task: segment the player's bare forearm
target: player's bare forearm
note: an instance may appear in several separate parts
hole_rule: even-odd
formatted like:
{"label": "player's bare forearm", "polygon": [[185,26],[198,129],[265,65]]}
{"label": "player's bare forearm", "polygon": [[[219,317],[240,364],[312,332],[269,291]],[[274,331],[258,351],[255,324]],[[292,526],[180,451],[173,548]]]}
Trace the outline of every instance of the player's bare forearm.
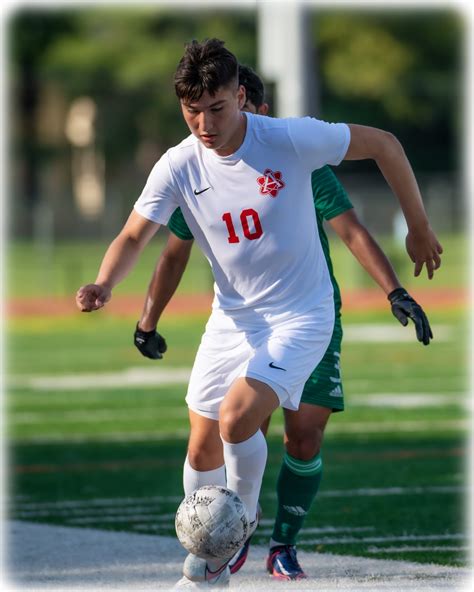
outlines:
{"label": "player's bare forearm", "polygon": [[180,282],[185,269],[188,262],[193,242],[192,240],[182,240],[171,234],[168,242],[159,260],[148,288],[143,310],[138,325],[139,329],[146,332],[154,330],[166,306],[174,294]]}
{"label": "player's bare forearm", "polygon": [[119,235],[110,245],[103,258],[95,283],[99,285],[107,286],[111,290],[118,284],[128,275],[135,265],[138,259],[141,249],[140,245],[135,240],[128,237]]}
{"label": "player's bare forearm", "polygon": [[407,238],[407,252],[415,264],[414,275],[419,275],[424,264],[426,265],[428,276],[432,278],[435,270],[439,268],[441,261],[440,256],[442,248],[430,226],[421,195],[414,173],[402,146],[395,136],[385,131],[373,128],[351,124],[351,142],[345,158],[349,160],[370,159],[374,160],[399,202],[405,217],[409,232]]}
{"label": "player's bare forearm", "polygon": [[76,295],[76,304],[82,312],[89,312],[99,309],[110,299],[112,290],[131,270],[135,264],[141,251],[160,226],[146,219],[133,211],[126,224],[118,236],[112,242],[107,250],[100,267],[99,272],[94,284],[89,284],[80,288]]}
{"label": "player's bare forearm", "polygon": [[349,210],[331,219],[329,223],[344,242],[362,266],[387,295],[397,288],[401,287],[399,280],[390,262],[383,251],[375,240],[365,227],[360,223],[354,210]]}
{"label": "player's bare forearm", "polygon": [[124,279],[133,268],[137,261],[138,257],[142,250],[159,228],[159,224],[154,223],[144,218],[134,211],[132,211],[125,225],[120,233],[108,248],[103,260],[95,284],[108,286],[110,290]]}

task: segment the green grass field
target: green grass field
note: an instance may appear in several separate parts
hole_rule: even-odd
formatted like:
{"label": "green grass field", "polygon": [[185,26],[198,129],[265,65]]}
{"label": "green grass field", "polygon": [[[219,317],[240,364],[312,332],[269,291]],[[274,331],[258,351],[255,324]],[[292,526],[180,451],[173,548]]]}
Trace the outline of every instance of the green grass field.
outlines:
{"label": "green grass field", "polygon": [[[161,370],[190,369],[206,318],[202,316],[167,316],[160,327],[170,345],[164,361],[156,362],[141,357],[131,343],[135,317],[119,318],[104,312],[60,318],[19,318],[10,320],[6,340],[8,374],[6,408],[9,515],[17,519],[83,527],[173,535],[174,514],[182,496],[181,473],[186,447],[187,421],[184,400],[187,379],[168,384],[129,384],[125,378]],[[468,320],[458,311],[431,314],[435,340],[427,349],[415,341],[412,326],[410,342],[392,341],[391,327],[399,328],[388,309],[385,314],[345,314],[345,339],[342,364],[347,410],[331,418],[323,451],[325,467],[320,494],[302,532],[300,546],[308,550],[452,565],[466,565],[468,539],[466,514],[468,489],[467,441],[469,425],[467,356]],[[261,498],[265,516],[256,541],[264,544],[271,533],[275,501],[274,488],[282,453],[282,414],[275,413],[269,436],[269,457]],[[369,336],[371,327],[389,325],[382,342],[361,341],[360,332]],[[115,381],[112,386],[98,382],[108,372]]]}

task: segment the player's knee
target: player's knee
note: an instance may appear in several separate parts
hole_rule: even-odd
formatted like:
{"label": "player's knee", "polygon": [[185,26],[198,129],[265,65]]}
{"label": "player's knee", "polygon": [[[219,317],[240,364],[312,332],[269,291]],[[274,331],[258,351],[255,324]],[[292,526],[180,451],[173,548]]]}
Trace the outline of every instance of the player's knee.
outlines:
{"label": "player's knee", "polygon": [[234,443],[240,442],[248,438],[247,429],[243,415],[239,414],[232,410],[223,408],[221,411],[219,417],[219,427],[221,436],[225,442]]}
{"label": "player's knee", "polygon": [[323,430],[316,430],[309,432],[298,432],[294,434],[287,434],[286,445],[286,449],[289,455],[299,460],[309,460],[315,457],[320,452],[322,444],[323,434]]}
{"label": "player's knee", "polygon": [[190,443],[187,454],[189,463],[194,470],[203,471],[211,470],[223,464],[223,457],[222,450],[218,448],[206,446],[206,443],[192,444]]}

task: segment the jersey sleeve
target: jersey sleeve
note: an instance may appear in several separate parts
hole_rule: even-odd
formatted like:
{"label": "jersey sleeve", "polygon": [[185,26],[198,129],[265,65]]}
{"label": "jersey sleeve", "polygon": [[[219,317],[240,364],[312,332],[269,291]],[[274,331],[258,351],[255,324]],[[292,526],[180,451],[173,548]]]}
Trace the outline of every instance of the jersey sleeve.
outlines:
{"label": "jersey sleeve", "polygon": [[313,171],[311,176],[311,180],[314,202],[317,210],[324,220],[329,220],[353,208],[353,206],[343,186],[329,166],[325,166],[320,169]]}
{"label": "jersey sleeve", "polygon": [[154,166],[148,178],[145,186],[141,194],[134,205],[134,209],[143,217],[154,222],[166,225],[173,213],[179,205],[178,201],[179,191],[173,177],[169,161],[168,153],[165,153]]}
{"label": "jersey sleeve", "polygon": [[309,117],[302,118],[292,118],[288,119],[288,129],[291,140],[301,163],[312,171],[318,169],[327,164],[338,165],[344,158],[347,152],[350,141],[350,130],[347,124],[341,123],[329,123]]}
{"label": "jersey sleeve", "polygon": [[177,208],[173,213],[170,218],[168,223],[168,227],[171,232],[179,238],[183,240],[193,240],[194,237],[187,224],[180,208]]}

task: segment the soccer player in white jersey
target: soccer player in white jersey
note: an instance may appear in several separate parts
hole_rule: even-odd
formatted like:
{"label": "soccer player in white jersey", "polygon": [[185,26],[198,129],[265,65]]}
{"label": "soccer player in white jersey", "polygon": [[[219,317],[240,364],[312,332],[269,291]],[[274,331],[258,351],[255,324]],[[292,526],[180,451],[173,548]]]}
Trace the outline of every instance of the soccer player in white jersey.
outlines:
{"label": "soccer player in white jersey", "polygon": [[[344,189],[329,167],[325,166],[311,174],[313,198],[319,234],[334,290],[334,304],[336,319],[330,344],[320,363],[306,382],[298,411],[284,410],[285,420],[284,444],[286,449],[277,483],[277,511],[266,564],[267,570],[275,579],[295,580],[307,577],[297,559],[296,540],[319,490],[323,469],[321,449],[324,432],[331,413],[344,410],[344,394],[340,368],[342,334],[340,290],[333,272],[328,240],[322,221],[327,221],[386,295],[395,316],[404,324],[409,317],[414,323],[418,340],[427,346],[432,336],[429,322],[422,308],[406,293],[386,256],[368,231],[360,222]],[[152,359],[161,359],[166,349],[166,342],[156,329],[161,315],[177,287],[184,271],[193,245],[194,239],[178,207],[168,222],[170,235],[158,262],[148,289],[142,313],[134,334],[135,345],[143,355]],[[265,100],[263,83],[255,72],[247,66],[239,65],[239,82],[245,87],[246,101],[243,110],[262,115],[268,114],[269,107]],[[192,442],[187,461],[195,471],[196,479],[184,479],[185,496],[191,494],[195,488],[210,484],[208,475],[216,476],[212,471],[201,471],[203,459],[196,458]],[[206,441],[205,468],[223,466],[222,441],[211,432],[200,436]],[[245,563],[249,551],[250,537],[229,564],[231,573],[236,573]],[[224,473],[216,475],[221,481],[213,484],[226,485]],[[269,419],[261,427],[262,433],[267,434]]]}
{"label": "soccer player in white jersey", "polygon": [[[400,202],[409,226],[408,247],[418,273],[425,264],[431,274],[439,264],[441,248],[427,220],[415,176],[399,142],[391,134],[377,129],[351,124],[331,124],[309,118],[275,119],[242,113],[246,91],[238,83],[238,62],[218,39],[189,43],[175,73],[175,90],[191,135],[162,156],[153,170],[124,227],[107,250],[94,283],[81,287],[76,294],[77,305],[84,313],[99,309],[110,299],[114,287],[131,271],[140,253],[161,224],[165,224],[179,206],[190,229],[211,265],[215,281],[213,310],[195,360],[186,399],[190,410],[191,438],[213,429],[222,439],[225,466],[210,469],[218,473],[226,472],[227,486],[241,497],[255,526],[259,493],[268,449],[259,425],[279,406],[297,410],[305,381],[327,350],[334,324],[333,290],[316,228],[310,180],[310,172],[327,164],[337,165],[344,159],[374,159]],[[230,575],[227,562],[210,563],[190,555],[184,560],[182,585],[226,583]]]}

